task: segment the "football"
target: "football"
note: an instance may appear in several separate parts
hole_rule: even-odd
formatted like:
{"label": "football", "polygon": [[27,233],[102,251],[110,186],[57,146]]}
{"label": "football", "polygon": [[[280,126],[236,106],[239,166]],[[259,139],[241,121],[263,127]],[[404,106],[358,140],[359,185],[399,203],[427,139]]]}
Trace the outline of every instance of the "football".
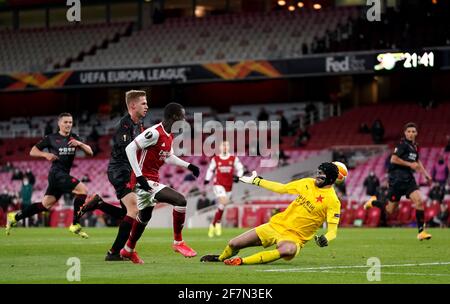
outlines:
{"label": "football", "polygon": [[344,182],[348,174],[348,170],[345,164],[336,161],[332,163],[334,164],[338,167],[339,171],[339,174],[337,180],[336,178],[336,183],[340,183]]}

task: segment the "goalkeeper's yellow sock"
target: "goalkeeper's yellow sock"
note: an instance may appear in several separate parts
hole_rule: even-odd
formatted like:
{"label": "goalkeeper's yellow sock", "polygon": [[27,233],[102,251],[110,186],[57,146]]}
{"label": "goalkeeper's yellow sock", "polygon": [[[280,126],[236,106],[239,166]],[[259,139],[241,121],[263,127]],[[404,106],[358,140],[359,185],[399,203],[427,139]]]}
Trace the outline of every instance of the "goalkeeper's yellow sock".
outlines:
{"label": "goalkeeper's yellow sock", "polygon": [[233,250],[228,244],[225,249],[224,249],[222,253],[219,257],[219,261],[223,261],[235,255],[240,251],[236,249]]}
{"label": "goalkeeper's yellow sock", "polygon": [[273,250],[267,251],[262,251],[248,257],[243,258],[242,260],[242,264],[252,265],[253,264],[262,264],[271,262],[280,259],[280,253],[277,248]]}

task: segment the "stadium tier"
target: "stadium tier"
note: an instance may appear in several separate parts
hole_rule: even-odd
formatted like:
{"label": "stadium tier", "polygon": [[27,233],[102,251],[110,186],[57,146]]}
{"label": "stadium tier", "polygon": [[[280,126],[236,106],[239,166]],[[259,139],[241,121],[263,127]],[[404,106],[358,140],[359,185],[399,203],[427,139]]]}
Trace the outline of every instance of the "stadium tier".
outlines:
{"label": "stadium tier", "polygon": [[340,52],[350,50],[388,49],[405,48],[419,48],[425,46],[450,45],[450,30],[447,25],[448,19],[448,11],[440,10],[432,10],[426,14],[420,11],[416,11],[411,14],[400,11],[392,10],[388,10],[383,18],[383,22],[367,22],[366,16],[361,13],[360,18],[353,21],[351,26],[341,32],[335,32],[331,33],[326,37],[317,39],[314,50],[315,53],[326,52]]}
{"label": "stadium tier", "polygon": [[329,32],[335,31],[338,26],[347,24],[350,18],[356,19],[359,15],[358,9],[352,7],[321,11],[305,10],[300,14],[292,14],[286,11],[216,16],[198,19],[188,18],[170,18],[163,24],[153,25],[140,31],[134,31],[131,36],[122,38],[118,43],[110,44],[107,48],[100,50],[93,55],[86,56],[83,61],[73,63],[70,68],[79,69],[130,66],[143,66],[187,64],[203,62],[253,60],[260,59],[276,59],[296,57],[304,54],[303,46],[309,49],[316,38],[323,37]]}
{"label": "stadium tier", "polygon": [[61,26],[48,29],[42,28],[34,28],[15,30],[0,30],[0,39],[1,43],[0,52],[0,73],[15,72],[40,72],[51,71],[64,66],[71,60],[75,60],[85,54],[89,53],[106,46],[112,41],[125,34],[131,23],[122,22],[108,25],[104,24]]}
{"label": "stadium tier", "polygon": [[369,145],[374,143],[371,134],[364,134],[359,132],[360,125],[365,123],[370,127],[376,119],[380,119],[384,127],[385,131],[383,143],[390,144],[397,143],[402,135],[402,130],[405,123],[409,121],[417,122],[419,129],[419,135],[418,139],[419,145],[423,147],[438,146],[444,146],[446,143],[446,133],[442,130],[450,130],[450,103],[442,103],[433,108],[424,108],[417,104],[393,104],[377,105],[354,108],[344,113],[340,116],[331,118],[318,123],[311,127],[309,131],[314,140],[308,141],[307,148],[318,149],[338,145]]}

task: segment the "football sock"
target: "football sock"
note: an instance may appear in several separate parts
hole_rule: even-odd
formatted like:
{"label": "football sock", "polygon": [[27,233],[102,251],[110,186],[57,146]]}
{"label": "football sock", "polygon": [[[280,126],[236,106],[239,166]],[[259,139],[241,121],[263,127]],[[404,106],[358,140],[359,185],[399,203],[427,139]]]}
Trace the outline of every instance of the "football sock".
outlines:
{"label": "football sock", "polygon": [[380,220],[380,226],[383,227],[387,227],[387,213],[385,209],[383,208],[381,209]]}
{"label": "football sock", "polygon": [[175,206],[173,209],[173,224],[174,240],[179,242],[183,240],[182,235],[182,230],[184,225],[186,212],[186,207],[181,207]]}
{"label": "football sock", "polygon": [[136,220],[128,216],[124,216],[123,220],[119,226],[119,228],[117,236],[110,250],[110,253],[115,254],[113,253],[118,253],[124,246],[128,239],[132,228],[133,222]]}
{"label": "football sock", "polygon": [[262,264],[271,262],[277,260],[281,257],[279,252],[278,249],[273,249],[275,250],[265,251],[259,252],[253,255],[243,258],[242,259],[242,264],[252,265],[253,264]]}
{"label": "football sock", "polygon": [[32,204],[23,210],[18,212],[15,216],[15,219],[18,221],[31,216],[47,210],[43,205],[42,203],[34,203]]}
{"label": "football sock", "polygon": [[228,244],[225,249],[224,249],[222,253],[219,257],[219,261],[224,261],[224,260],[229,258],[237,254],[240,251],[237,249],[232,249]]}
{"label": "football sock", "polygon": [[416,210],[416,220],[419,234],[420,233],[424,230],[424,210]]}
{"label": "football sock", "polygon": [[[142,214],[140,212],[133,224],[130,235],[126,244],[126,250],[131,252],[134,251],[137,242],[140,238],[146,227],[149,220],[148,216],[144,216],[143,215],[144,219],[141,219]],[[153,207],[149,207],[143,210],[143,211],[148,214],[149,213],[151,218],[151,215]],[[148,213],[146,209],[150,209]]]}
{"label": "football sock", "polygon": [[104,212],[105,213],[110,215],[117,219],[123,219],[127,212],[128,211],[124,208],[114,206],[105,202],[103,202],[99,204],[98,209]]}
{"label": "football sock", "polygon": [[223,216],[225,206],[221,204],[220,203],[215,214],[214,220],[213,220],[212,224],[215,225],[216,223],[220,223],[221,222],[222,214]]}
{"label": "football sock", "polygon": [[73,203],[73,208],[74,206],[73,213],[73,217],[72,224],[74,225],[79,223],[78,213],[81,207],[84,203],[87,197],[87,195],[75,195],[75,197]]}

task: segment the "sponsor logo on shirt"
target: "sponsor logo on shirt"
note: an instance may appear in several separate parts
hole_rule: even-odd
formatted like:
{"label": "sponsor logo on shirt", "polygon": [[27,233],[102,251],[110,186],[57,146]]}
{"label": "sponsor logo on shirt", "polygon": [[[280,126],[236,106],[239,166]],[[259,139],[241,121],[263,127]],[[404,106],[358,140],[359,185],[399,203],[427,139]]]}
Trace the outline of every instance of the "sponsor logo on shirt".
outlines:
{"label": "sponsor logo on shirt", "polygon": [[75,153],[76,148],[74,147],[65,147],[63,148],[59,148],[59,153],[57,154],[62,155],[74,155]]}

